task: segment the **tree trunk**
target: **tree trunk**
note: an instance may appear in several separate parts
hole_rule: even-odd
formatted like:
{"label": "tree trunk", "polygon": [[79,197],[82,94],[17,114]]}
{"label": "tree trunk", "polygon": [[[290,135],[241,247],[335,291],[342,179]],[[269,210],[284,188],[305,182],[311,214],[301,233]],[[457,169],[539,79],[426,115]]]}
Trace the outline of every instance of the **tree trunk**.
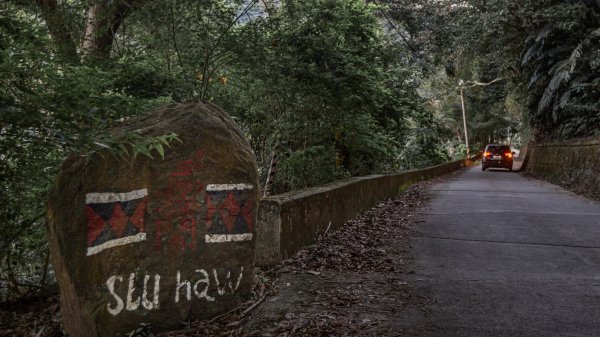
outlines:
{"label": "tree trunk", "polygon": [[133,7],[144,2],[146,0],[93,0],[87,12],[85,31],[81,34],[74,34],[68,29],[70,28],[65,19],[66,13],[62,12],[56,0],[36,0],[42,12],[42,16],[46,22],[51,36],[56,46],[57,53],[66,59],[72,62],[79,62],[79,58],[76,41],[73,36],[83,36],[80,53],[81,57],[84,61],[95,61],[107,59],[110,55],[115,35],[116,32],[126,17],[130,14]]}
{"label": "tree trunk", "polygon": [[65,15],[60,9],[56,0],[36,0],[41,10],[42,16],[46,22],[51,37],[54,42],[56,52],[67,61],[75,63],[79,61],[76,45],[73,39],[68,26],[64,19]]}
{"label": "tree trunk", "polygon": [[109,58],[115,34],[125,18],[131,11],[131,4],[126,1],[98,0],[88,8],[86,24],[82,46],[82,56],[85,61],[92,61],[103,60]]}

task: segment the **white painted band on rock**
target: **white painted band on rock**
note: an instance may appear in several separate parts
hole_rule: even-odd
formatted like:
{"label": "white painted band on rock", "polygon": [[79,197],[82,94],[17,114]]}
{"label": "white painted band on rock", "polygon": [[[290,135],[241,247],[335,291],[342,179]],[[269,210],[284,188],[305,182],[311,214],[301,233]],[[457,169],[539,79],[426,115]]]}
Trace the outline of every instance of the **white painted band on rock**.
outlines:
{"label": "white painted band on rock", "polygon": [[250,233],[245,233],[243,234],[209,234],[205,235],[205,242],[210,243],[220,243],[227,242],[244,241],[248,241],[252,239],[254,234]]}
{"label": "white painted band on rock", "polygon": [[249,184],[208,184],[206,188],[207,191],[218,191],[237,190],[241,190],[254,189],[253,185]]}
{"label": "white painted band on rock", "polygon": [[86,204],[95,203],[105,203],[129,201],[132,200],[142,198],[148,195],[148,192],[146,188],[122,193],[114,193],[110,192],[106,193],[86,193]]}
{"label": "white painted band on rock", "polygon": [[93,255],[98,253],[104,250],[118,246],[126,245],[131,243],[140,242],[146,240],[146,233],[138,233],[138,234],[122,238],[114,239],[93,247],[88,247],[87,252],[87,256]]}

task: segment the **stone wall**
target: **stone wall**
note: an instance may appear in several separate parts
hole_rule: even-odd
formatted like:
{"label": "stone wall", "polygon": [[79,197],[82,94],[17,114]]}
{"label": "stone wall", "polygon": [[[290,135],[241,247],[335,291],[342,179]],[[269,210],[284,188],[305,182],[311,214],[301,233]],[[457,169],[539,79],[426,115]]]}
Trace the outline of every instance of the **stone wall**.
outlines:
{"label": "stone wall", "polygon": [[272,196],[262,200],[258,209],[256,260],[256,265],[270,265],[291,256],[303,247],[314,243],[316,239],[326,231],[336,230],[348,220],[375,205],[380,201],[397,195],[413,183],[448,173],[473,164],[471,160],[459,160],[444,164],[419,170],[405,171],[397,174],[377,175],[353,178],[323,186]]}
{"label": "stone wall", "polygon": [[561,143],[549,143],[537,144],[529,147],[528,153],[525,162],[525,169],[526,174],[539,178],[564,187],[577,193],[583,194],[594,199],[600,199],[600,138],[577,141]]}

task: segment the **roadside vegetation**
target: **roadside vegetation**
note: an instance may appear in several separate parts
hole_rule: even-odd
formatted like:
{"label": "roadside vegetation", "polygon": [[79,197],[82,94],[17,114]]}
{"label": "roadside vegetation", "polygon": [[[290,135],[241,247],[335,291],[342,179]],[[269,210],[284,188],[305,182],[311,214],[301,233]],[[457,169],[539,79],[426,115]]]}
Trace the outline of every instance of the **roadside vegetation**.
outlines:
{"label": "roadside vegetation", "polygon": [[[119,148],[119,140],[112,139],[108,130],[119,121],[138,116],[160,105],[194,99],[211,101],[225,108],[241,126],[255,151],[263,183],[273,161],[277,161],[277,173],[268,192],[272,194],[318,185],[346,177],[394,171],[437,164],[466,154],[460,93],[463,89],[469,134],[473,151],[490,142],[510,142],[517,147],[530,141],[597,136],[600,122],[600,4],[596,1],[523,0],[518,2],[503,0],[383,0],[372,2],[361,0],[268,1],[240,0],[10,0],[0,3],[0,301],[10,300],[52,289],[53,280],[45,233],[45,198],[63,160],[70,153],[88,154],[102,147]],[[164,139],[149,140],[131,135],[128,140],[140,154],[151,154]]]}

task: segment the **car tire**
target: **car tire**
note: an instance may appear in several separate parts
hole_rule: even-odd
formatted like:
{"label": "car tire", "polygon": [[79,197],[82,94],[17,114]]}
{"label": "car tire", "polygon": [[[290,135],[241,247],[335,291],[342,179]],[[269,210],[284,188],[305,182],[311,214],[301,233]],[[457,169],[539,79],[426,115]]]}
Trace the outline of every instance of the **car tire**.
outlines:
{"label": "car tire", "polygon": [[482,171],[485,171],[487,168],[484,166],[482,166]]}

